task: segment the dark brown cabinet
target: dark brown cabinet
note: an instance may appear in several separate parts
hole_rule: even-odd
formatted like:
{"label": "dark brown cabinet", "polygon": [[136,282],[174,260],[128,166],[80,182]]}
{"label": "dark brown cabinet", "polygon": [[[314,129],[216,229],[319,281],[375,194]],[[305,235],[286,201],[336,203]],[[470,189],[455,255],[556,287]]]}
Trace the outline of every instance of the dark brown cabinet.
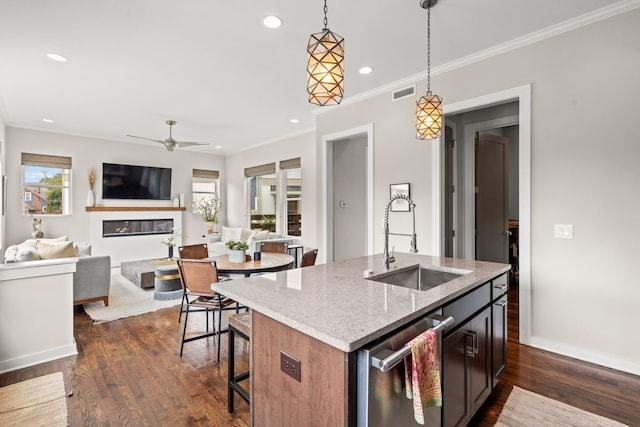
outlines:
{"label": "dark brown cabinet", "polygon": [[491,393],[506,365],[507,337],[507,317],[506,303],[507,277],[506,273],[484,284],[443,307],[443,315],[455,317],[456,323],[449,333],[444,335],[442,346],[442,391],[443,395],[442,426],[449,427],[467,425],[475,413]]}
{"label": "dark brown cabinet", "polygon": [[491,393],[492,387],[491,354],[491,307],[487,307],[472,318],[453,333],[443,339],[443,367],[442,371],[443,383],[443,426],[466,426],[473,415]]}
{"label": "dark brown cabinet", "polygon": [[492,338],[491,342],[492,348],[492,372],[493,382],[492,386],[495,387],[502,373],[506,367],[507,353],[507,297],[505,296],[492,303],[491,312],[492,310]]}

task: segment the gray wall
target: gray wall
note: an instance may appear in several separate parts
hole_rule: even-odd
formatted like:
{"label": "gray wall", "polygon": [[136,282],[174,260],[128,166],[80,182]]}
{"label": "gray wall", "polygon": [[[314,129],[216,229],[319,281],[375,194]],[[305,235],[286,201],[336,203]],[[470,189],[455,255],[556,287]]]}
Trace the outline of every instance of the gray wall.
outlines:
{"label": "gray wall", "polygon": [[[528,84],[532,84],[531,175],[531,318],[525,320],[531,327],[530,343],[546,349],[640,374],[640,341],[633,339],[640,320],[639,310],[640,292],[635,264],[640,238],[640,223],[633,220],[640,206],[640,194],[637,190],[640,174],[637,164],[640,154],[636,126],[640,87],[637,76],[640,63],[640,10],[636,10],[506,53],[433,77],[431,88],[449,104]],[[318,114],[316,142],[319,152],[323,135],[373,122],[375,131],[375,166],[374,223],[379,225],[390,182],[412,182],[412,194],[416,195],[421,225],[418,231],[421,252],[428,252],[430,213],[431,184],[429,143],[417,141],[414,136],[414,100],[390,102],[390,94],[384,94]],[[553,224],[574,224],[574,240],[553,239]],[[376,232],[375,251],[380,252],[382,235]],[[421,81],[417,93],[424,93],[427,82]],[[623,227],[613,228],[622,218],[626,219]]]}

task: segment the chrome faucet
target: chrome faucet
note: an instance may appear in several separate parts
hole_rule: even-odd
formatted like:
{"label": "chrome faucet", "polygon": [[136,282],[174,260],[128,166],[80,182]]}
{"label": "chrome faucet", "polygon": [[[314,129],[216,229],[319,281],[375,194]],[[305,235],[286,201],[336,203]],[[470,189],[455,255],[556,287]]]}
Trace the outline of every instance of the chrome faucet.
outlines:
{"label": "chrome faucet", "polygon": [[[395,262],[394,249],[391,255],[389,253],[389,235],[391,234],[411,237],[411,246],[410,253],[418,253],[417,244],[417,237],[415,231],[415,204],[407,195],[399,194],[392,197],[386,205],[384,217],[384,244],[383,261],[385,270],[389,270],[389,264]],[[389,233],[389,217],[390,207],[393,202],[399,199],[406,200],[413,215],[413,229],[412,234]]]}

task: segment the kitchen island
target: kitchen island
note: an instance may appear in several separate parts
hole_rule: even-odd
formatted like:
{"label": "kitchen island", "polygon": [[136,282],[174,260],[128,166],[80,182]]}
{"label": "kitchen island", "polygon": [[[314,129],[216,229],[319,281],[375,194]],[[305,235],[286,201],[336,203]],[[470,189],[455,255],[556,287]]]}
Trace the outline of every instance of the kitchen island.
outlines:
{"label": "kitchen island", "polygon": [[460,297],[508,271],[510,265],[412,254],[397,253],[391,270],[418,264],[440,270],[466,273],[425,292],[366,279],[384,272],[382,257],[377,255],[273,273],[251,278],[212,284],[213,289],[251,308],[253,321],[252,336],[251,377],[252,421],[254,426],[285,425],[356,425],[356,352],[361,348]]}

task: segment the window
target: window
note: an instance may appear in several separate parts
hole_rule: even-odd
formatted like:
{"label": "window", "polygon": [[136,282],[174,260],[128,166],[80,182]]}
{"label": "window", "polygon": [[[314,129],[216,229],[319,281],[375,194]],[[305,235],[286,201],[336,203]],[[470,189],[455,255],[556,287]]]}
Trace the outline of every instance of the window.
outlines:
{"label": "window", "polygon": [[[192,180],[192,197],[194,204],[205,197],[211,195],[219,195],[219,172],[211,170],[193,169]],[[193,211],[193,203],[192,205],[192,213]]]}
{"label": "window", "polygon": [[71,158],[67,157],[22,153],[21,159],[23,182],[23,215],[71,215]]}
{"label": "window", "polygon": [[249,214],[249,228],[267,230],[274,232],[276,231],[276,197],[277,193],[276,188],[275,162],[264,165],[245,169],[245,174],[247,181]]}
{"label": "window", "polygon": [[285,229],[285,234],[293,236],[301,236],[302,219],[301,200],[301,175],[300,158],[296,158],[280,162],[280,168],[283,172],[283,176],[286,187],[286,191],[284,199],[284,212],[286,212]]}

